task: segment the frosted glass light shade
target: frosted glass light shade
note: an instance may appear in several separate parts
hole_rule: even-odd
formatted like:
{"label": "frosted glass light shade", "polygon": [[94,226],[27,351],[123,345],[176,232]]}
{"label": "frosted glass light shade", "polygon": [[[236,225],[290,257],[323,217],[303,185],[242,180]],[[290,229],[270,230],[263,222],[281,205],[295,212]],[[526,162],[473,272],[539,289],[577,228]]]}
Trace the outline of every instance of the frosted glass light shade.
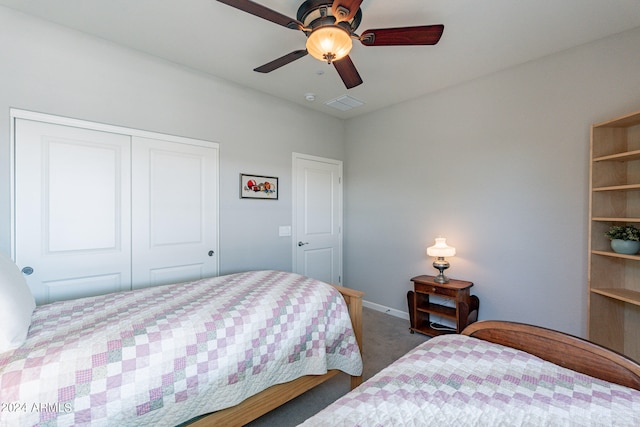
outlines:
{"label": "frosted glass light shade", "polygon": [[352,41],[350,35],[347,31],[337,26],[325,26],[315,29],[309,36],[306,43],[307,51],[316,59],[330,63],[343,58],[348,55],[352,47]]}
{"label": "frosted glass light shade", "polygon": [[426,252],[428,256],[435,257],[450,257],[455,256],[456,252],[455,248],[447,245],[446,242],[446,238],[439,237],[435,239],[435,245],[427,248]]}

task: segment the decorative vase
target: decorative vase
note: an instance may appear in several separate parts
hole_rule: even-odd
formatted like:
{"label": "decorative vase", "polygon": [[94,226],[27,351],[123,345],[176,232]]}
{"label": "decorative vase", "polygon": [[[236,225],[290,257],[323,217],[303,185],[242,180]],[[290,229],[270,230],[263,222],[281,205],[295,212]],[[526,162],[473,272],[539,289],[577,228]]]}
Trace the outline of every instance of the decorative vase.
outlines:
{"label": "decorative vase", "polygon": [[614,252],[622,254],[632,255],[637,253],[640,249],[640,241],[636,241],[617,239],[611,239],[611,247]]}

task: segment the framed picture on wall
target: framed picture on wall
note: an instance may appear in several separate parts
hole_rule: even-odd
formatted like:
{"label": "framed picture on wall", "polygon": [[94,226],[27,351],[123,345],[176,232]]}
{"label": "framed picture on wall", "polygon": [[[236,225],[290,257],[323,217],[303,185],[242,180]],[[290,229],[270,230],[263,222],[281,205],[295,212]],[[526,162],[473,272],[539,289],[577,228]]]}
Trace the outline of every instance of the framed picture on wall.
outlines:
{"label": "framed picture on wall", "polygon": [[269,176],[255,175],[240,173],[240,198],[257,199],[261,199],[278,200],[278,178]]}

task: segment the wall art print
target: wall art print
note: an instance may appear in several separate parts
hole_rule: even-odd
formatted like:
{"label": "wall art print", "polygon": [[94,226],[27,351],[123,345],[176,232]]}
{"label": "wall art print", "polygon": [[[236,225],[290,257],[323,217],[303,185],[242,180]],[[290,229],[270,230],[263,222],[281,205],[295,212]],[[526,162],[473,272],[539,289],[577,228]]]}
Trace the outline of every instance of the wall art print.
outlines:
{"label": "wall art print", "polygon": [[278,177],[245,174],[241,173],[240,176],[240,196],[241,198],[278,200]]}

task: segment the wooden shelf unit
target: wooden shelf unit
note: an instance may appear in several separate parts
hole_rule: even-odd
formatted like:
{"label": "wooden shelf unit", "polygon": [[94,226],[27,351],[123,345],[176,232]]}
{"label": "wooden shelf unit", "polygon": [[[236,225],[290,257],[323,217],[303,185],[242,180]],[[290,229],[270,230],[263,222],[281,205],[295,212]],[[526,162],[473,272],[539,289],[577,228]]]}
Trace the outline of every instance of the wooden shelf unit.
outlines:
{"label": "wooden shelf unit", "polygon": [[588,267],[589,285],[588,312],[588,331],[590,340],[610,348],[636,360],[640,361],[640,254],[626,255],[613,252],[610,247],[610,241],[604,234],[612,224],[632,224],[640,227],[640,111],[631,114],[591,126],[591,132],[589,261]]}

